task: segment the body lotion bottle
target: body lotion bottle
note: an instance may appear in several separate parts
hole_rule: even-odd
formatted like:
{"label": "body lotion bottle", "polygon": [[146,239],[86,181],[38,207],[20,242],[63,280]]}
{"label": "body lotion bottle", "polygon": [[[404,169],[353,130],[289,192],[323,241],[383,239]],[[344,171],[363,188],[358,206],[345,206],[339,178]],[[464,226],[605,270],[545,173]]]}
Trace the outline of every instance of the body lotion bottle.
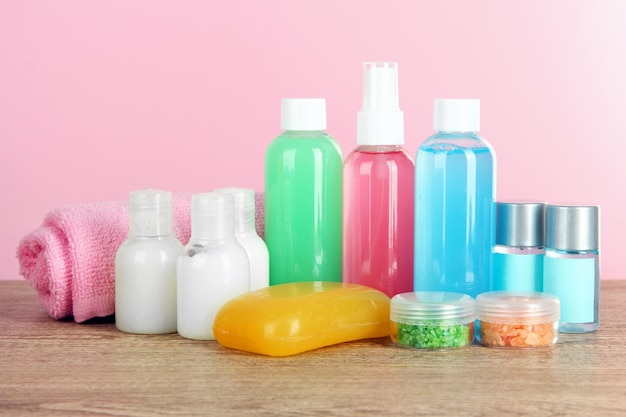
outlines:
{"label": "body lotion bottle", "polygon": [[404,142],[404,125],[403,112],[399,109],[397,67],[395,62],[364,63],[364,87],[363,104],[357,120],[357,148],[347,156],[343,170],[343,281],[369,286],[385,293],[390,297],[400,293],[413,291],[413,221],[414,162],[402,146]]}
{"label": "body lotion bottle", "polygon": [[563,333],[583,333],[595,331],[599,326],[600,257],[599,252],[600,230],[600,206],[555,205],[548,204],[546,214],[546,244],[543,277],[543,290],[557,296],[561,303],[560,328]]}
{"label": "body lotion bottle", "polygon": [[234,199],[235,213],[235,236],[237,241],[244,249],[247,253],[250,265],[250,291],[254,291],[269,286],[269,255],[267,247],[264,241],[257,233],[255,227],[255,193],[253,189],[234,187],[216,189],[215,191],[232,195]]}
{"label": "body lotion bottle", "polygon": [[176,277],[176,261],[183,248],[173,233],[172,224],[172,196],[170,192],[158,190],[144,190],[130,193],[129,210],[129,230],[127,238],[117,251],[115,259],[115,324],[119,330],[130,333],[145,334],[161,334],[177,332]]}
{"label": "body lotion bottle", "polygon": [[232,195],[213,192],[192,195],[192,234],[189,242],[178,259],[178,332],[182,337],[199,340],[214,340],[213,325],[216,314],[223,304],[235,297],[249,291],[250,285],[248,257],[243,247],[236,241],[234,223],[234,201]]}
{"label": "body lotion bottle", "polygon": [[544,258],[545,210],[546,204],[541,202],[502,201],[496,203],[496,244],[494,249],[492,281],[490,287],[490,291],[504,291],[541,292],[543,288],[543,262]]}

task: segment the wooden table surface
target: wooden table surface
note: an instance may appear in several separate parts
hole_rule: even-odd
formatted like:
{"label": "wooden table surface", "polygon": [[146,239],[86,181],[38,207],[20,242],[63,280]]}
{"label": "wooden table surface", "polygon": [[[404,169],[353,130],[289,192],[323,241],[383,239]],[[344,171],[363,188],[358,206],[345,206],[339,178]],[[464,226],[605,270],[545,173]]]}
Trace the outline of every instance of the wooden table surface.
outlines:
{"label": "wooden table surface", "polygon": [[461,350],[419,351],[396,348],[386,339],[353,342],[329,347],[290,357],[274,358],[226,349],[217,343],[187,340],[175,334],[158,336],[129,335],[118,331],[110,319],[88,324],[51,320],[37,302],[34,290],[24,281],[0,281],[0,416],[117,416],[288,415],[351,416],[363,415],[422,416],[522,416],[626,416],[626,295],[626,281],[603,281],[601,295],[601,324],[598,332],[577,335],[562,334],[558,344],[550,348],[527,350],[498,350],[475,345]]}

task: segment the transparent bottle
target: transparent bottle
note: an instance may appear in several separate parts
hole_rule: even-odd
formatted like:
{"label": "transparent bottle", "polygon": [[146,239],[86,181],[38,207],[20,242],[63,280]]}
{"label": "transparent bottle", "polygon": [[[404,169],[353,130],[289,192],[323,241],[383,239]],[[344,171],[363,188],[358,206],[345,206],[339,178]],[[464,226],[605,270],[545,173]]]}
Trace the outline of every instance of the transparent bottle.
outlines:
{"label": "transparent bottle", "polygon": [[560,331],[566,333],[581,333],[595,331],[599,326],[600,259],[599,254],[600,206],[549,205],[546,212],[546,245],[543,275],[543,290],[557,296],[561,302]]}
{"label": "transparent bottle", "polygon": [[178,259],[178,332],[182,337],[199,340],[215,340],[213,325],[217,312],[227,301],[249,291],[250,285],[248,257],[244,249],[235,239],[234,216],[234,202],[233,195],[215,192],[192,194],[192,234],[189,242]]}
{"label": "transparent bottle", "polygon": [[357,148],[347,156],[343,170],[343,281],[365,285],[383,292],[390,297],[413,290],[413,282],[414,162],[402,146],[404,142],[404,125],[403,114],[399,107],[397,72],[397,64],[393,62],[364,63],[364,90],[362,110],[358,113]]}
{"label": "transparent bottle", "polygon": [[418,150],[416,159],[415,186],[415,261],[414,291],[440,291],[464,293],[473,297],[487,290],[491,279],[492,253],[495,241],[495,199],[496,157],[491,145],[478,135],[480,124],[480,102],[476,99],[436,99],[434,105],[434,129],[436,133],[427,139]]}
{"label": "transparent bottle", "polygon": [[281,105],[281,126],[284,132],[270,143],[265,153],[265,239],[270,255],[270,285],[291,282],[314,281],[342,281],[342,156],[339,146],[334,139],[324,132],[326,128],[325,99],[283,99]]}
{"label": "transparent bottle", "polygon": [[546,202],[523,202],[505,201],[496,203],[496,243],[494,251],[492,280],[490,287],[491,291],[505,290],[512,291],[541,292],[543,288],[543,261],[545,252],[544,245],[545,213]]}
{"label": "transparent bottle", "polygon": [[233,195],[234,200],[235,212],[235,236],[237,241],[245,250],[248,256],[250,264],[250,291],[252,291],[269,286],[269,254],[267,246],[261,237],[257,234],[255,226],[255,191],[252,189],[236,187],[230,187],[226,188],[219,188],[214,191]]}
{"label": "transparent bottle", "polygon": [[118,329],[124,332],[142,334],[161,334],[177,332],[176,281],[176,260],[184,247],[174,235],[172,228],[172,196],[170,192],[159,190],[143,190],[130,192],[129,211],[129,229],[128,236],[116,253],[115,262],[115,322]]}

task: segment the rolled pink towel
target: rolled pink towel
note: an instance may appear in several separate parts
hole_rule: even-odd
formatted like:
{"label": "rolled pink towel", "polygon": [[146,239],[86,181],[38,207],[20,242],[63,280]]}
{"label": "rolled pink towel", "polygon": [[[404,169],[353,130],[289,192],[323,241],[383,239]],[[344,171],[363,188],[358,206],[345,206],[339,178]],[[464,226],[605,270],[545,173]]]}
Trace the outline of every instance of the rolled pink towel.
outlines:
{"label": "rolled pink towel", "polygon": [[[124,202],[107,202],[59,207],[46,215],[41,226],[24,237],[17,247],[17,255],[21,274],[37,292],[38,301],[53,319],[73,317],[76,322],[82,322],[95,317],[105,317],[113,314],[115,305],[114,271],[116,251],[126,238],[129,224],[128,203]],[[191,235],[190,208],[191,194],[173,194],[173,229],[180,242],[186,245]],[[256,230],[262,237],[264,227],[263,194],[256,193]]]}

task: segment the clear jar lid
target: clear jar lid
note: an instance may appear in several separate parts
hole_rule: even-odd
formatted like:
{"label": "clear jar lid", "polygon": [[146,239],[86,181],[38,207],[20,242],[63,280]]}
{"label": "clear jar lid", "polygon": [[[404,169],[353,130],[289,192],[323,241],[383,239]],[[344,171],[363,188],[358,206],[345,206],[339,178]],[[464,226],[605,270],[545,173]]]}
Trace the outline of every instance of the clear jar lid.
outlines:
{"label": "clear jar lid", "polygon": [[483,321],[487,321],[501,323],[516,323],[520,322],[529,323],[546,323],[558,321],[560,316],[560,303],[558,298],[554,295],[543,292],[493,291],[479,294],[476,299],[476,319]]}
{"label": "clear jar lid", "polygon": [[475,319],[475,302],[473,298],[465,294],[450,292],[408,292],[395,295],[391,300],[390,320],[402,323],[413,323],[418,322],[421,324],[439,323],[444,322],[448,324],[473,322]]}

